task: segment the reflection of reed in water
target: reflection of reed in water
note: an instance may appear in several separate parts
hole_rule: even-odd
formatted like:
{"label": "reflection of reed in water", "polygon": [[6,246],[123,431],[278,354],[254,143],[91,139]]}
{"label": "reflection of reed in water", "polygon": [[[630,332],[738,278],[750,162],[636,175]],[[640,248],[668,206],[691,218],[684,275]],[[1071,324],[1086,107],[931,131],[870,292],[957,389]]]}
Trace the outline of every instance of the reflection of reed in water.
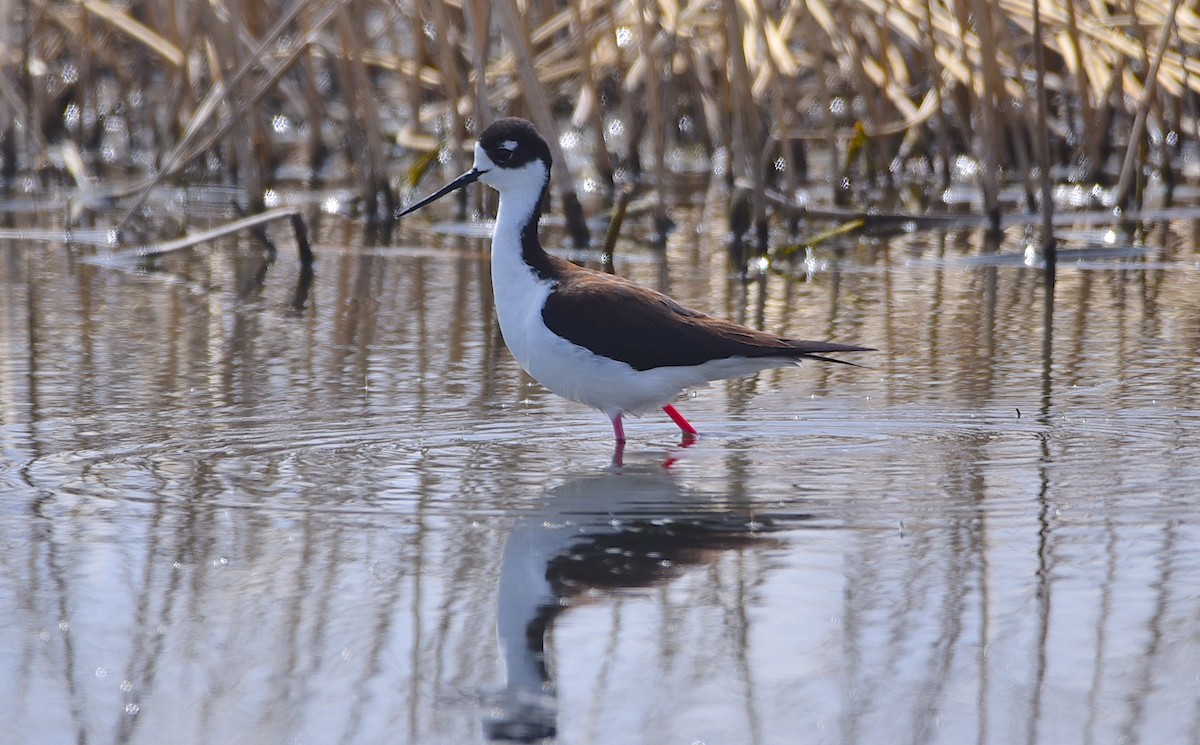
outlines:
{"label": "reflection of reed in water", "polygon": [[655,468],[581,477],[549,490],[539,509],[519,518],[506,542],[499,581],[497,629],[506,664],[506,687],[491,701],[484,725],[491,739],[531,741],[556,734],[555,688],[544,642],[556,617],[589,591],[644,587],[669,579],[685,567],[707,564],[717,552],[767,545],[761,536],[799,518],[791,516],[785,521],[752,515],[749,507],[685,490],[665,469]]}

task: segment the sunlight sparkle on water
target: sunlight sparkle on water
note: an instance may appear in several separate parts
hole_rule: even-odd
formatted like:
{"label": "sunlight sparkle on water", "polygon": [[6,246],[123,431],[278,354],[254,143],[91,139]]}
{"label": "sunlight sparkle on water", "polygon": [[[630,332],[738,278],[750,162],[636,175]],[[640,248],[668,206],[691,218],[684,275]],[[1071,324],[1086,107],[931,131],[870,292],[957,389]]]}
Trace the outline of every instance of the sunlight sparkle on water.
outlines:
{"label": "sunlight sparkle on water", "polygon": [[1023,256],[1023,265],[1032,267],[1037,265],[1039,261],[1039,256],[1037,248],[1032,244],[1027,244],[1024,249]]}
{"label": "sunlight sparkle on water", "polygon": [[965,155],[959,155],[954,161],[954,172],[956,177],[960,179],[965,179],[972,178],[978,173],[979,165],[977,161]]}
{"label": "sunlight sparkle on water", "polygon": [[828,269],[828,261],[818,259],[812,247],[808,245],[805,249],[805,257],[802,265],[804,270],[806,281],[811,282],[816,274]]}

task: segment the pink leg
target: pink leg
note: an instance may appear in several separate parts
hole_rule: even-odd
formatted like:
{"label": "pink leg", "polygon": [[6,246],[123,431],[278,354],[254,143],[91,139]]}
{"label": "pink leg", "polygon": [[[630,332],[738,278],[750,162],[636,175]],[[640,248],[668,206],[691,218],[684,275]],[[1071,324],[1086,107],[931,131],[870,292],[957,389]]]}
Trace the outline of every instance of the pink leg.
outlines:
{"label": "pink leg", "polygon": [[611,419],[615,438],[618,443],[624,443],[626,439],[623,427],[621,414],[617,414]]}
{"label": "pink leg", "polygon": [[663,407],[664,411],[671,419],[683,432],[686,436],[694,437],[698,435],[697,430],[677,411],[673,405],[669,404]]}
{"label": "pink leg", "polygon": [[626,443],[623,441],[618,441],[615,446],[612,458],[612,466],[618,468],[623,467],[623,456]]}

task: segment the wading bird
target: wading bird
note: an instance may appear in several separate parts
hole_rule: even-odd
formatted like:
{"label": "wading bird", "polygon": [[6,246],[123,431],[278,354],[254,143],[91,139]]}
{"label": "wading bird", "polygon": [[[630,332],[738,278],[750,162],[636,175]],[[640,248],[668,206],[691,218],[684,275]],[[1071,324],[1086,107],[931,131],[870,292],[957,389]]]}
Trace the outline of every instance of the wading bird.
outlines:
{"label": "wading bird", "polygon": [[549,183],[552,159],[549,147],[529,121],[504,117],[484,129],[475,145],[473,167],[436,192],[406,209],[401,217],[478,180],[499,191],[499,205],[492,237],[491,269],[497,315],[504,341],[522,368],[551,392],[602,411],[610,420],[618,444],[626,441],[622,418],[661,408],[690,439],[698,432],[671,404],[686,389],[706,386],[709,381],[749,375],[765,369],[798,364],[803,359],[843,362],[820,355],[828,353],[875,351],[863,346],[783,338],[689,309],[665,295],[619,277],[587,269],[547,253],[538,239],[538,224]]}

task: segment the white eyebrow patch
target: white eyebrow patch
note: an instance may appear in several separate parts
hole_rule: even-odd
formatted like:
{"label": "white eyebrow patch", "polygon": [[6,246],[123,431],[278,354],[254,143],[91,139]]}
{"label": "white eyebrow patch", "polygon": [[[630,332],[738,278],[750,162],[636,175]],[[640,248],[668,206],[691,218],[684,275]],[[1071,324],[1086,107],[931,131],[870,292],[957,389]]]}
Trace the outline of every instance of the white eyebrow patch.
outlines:
{"label": "white eyebrow patch", "polygon": [[508,151],[513,151],[517,148],[518,144],[515,140],[508,140],[501,143],[500,147]]}

